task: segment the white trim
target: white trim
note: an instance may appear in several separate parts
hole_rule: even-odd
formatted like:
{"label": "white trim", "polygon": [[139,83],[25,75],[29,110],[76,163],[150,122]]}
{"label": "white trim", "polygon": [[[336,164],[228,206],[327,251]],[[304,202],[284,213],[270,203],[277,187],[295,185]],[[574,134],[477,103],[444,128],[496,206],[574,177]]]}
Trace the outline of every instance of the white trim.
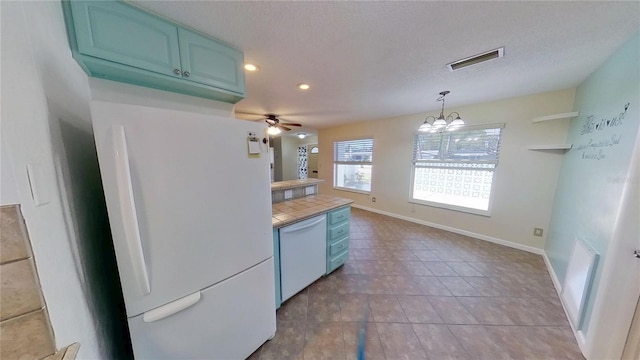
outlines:
{"label": "white trim", "polygon": [[579,112],[570,112],[566,113],[554,114],[550,115],[533,118],[531,122],[534,123],[553,120],[567,119],[579,116]]}
{"label": "white trim", "polygon": [[449,210],[478,215],[486,217],[491,217],[491,214],[489,210],[482,210],[473,208],[454,205],[446,203],[442,203],[431,201],[420,200],[415,198],[411,198],[408,202],[412,204],[441,208]]}
{"label": "white trim", "polygon": [[376,209],[352,203],[352,207],[372,212],[407,221],[455,233],[467,236],[497,244],[525,251],[536,254],[543,255],[545,251],[542,249],[498,238],[461,229],[451,227],[418,219]]}
{"label": "white trim", "polygon": [[364,195],[370,195],[371,193],[371,191],[361,190],[334,186],[333,189],[339,191],[343,191],[361,194]]}

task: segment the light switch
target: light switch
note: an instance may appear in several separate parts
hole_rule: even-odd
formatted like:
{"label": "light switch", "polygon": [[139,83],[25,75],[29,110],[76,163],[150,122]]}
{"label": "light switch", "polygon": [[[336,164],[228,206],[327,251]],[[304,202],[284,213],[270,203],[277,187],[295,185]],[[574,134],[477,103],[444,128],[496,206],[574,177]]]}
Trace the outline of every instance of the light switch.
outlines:
{"label": "light switch", "polygon": [[35,206],[39,206],[44,205],[50,202],[50,185],[55,181],[52,179],[47,179],[47,175],[44,166],[37,162],[31,162],[27,164],[27,173],[32,196]]}
{"label": "light switch", "polygon": [[284,198],[285,200],[290,199],[293,197],[293,191],[291,190],[285,190],[284,193]]}
{"label": "light switch", "polygon": [[313,186],[309,186],[305,188],[305,195],[310,195],[315,193],[315,187]]}

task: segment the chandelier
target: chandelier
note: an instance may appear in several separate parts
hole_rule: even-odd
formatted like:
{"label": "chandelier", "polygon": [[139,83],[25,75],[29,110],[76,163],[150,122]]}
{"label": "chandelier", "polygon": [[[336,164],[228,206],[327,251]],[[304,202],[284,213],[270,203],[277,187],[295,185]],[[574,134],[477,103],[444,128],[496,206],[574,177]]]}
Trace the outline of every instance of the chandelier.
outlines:
{"label": "chandelier", "polygon": [[436,99],[442,102],[441,114],[437,118],[433,116],[426,116],[424,123],[420,125],[418,131],[423,132],[436,132],[445,130],[450,131],[457,129],[465,125],[458,112],[453,112],[445,117],[444,114],[444,108],[445,96],[451,92],[449,91],[443,91],[438,94],[442,95]]}

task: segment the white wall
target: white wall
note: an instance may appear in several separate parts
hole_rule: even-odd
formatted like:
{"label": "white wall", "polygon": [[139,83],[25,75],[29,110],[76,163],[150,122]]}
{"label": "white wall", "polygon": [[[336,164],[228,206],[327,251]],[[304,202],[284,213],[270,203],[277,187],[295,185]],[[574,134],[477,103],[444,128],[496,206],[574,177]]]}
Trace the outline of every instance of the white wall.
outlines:
{"label": "white wall", "polygon": [[[16,201],[20,203],[30,237],[43,292],[54,331],[57,348],[75,342],[81,342],[80,358],[96,358],[107,357],[89,306],[81,274],[77,270],[74,255],[77,245],[71,242],[75,226],[65,221],[65,209],[68,199],[62,197],[61,188],[71,197],[76,195],[70,184],[59,182],[58,173],[70,173],[60,135],[59,120],[63,118],[86,134],[90,126],[88,122],[88,88],[86,77],[70,57],[60,2],[1,2],[2,32],[2,172],[13,175],[15,196],[2,197],[3,204]],[[38,188],[50,201],[43,206],[34,206],[25,167],[29,162],[40,165],[42,186]],[[60,166],[56,172],[55,158],[60,158]]]}
{"label": "white wall", "polygon": [[[544,152],[527,150],[527,145],[565,143],[568,126],[568,121],[546,122],[532,125],[531,119],[538,116],[572,111],[575,89],[563,90],[444,110],[458,111],[469,125],[506,123],[502,138],[500,158],[494,177],[490,217],[483,216],[409,203],[412,149],[414,135],[427,114],[419,114],[365,122],[319,130],[320,161],[319,177],[327,181],[320,184],[320,192],[353,199],[356,205],[409,218],[494,241],[508,241],[528,250],[543,249],[545,237],[533,237],[533,227],[547,228],[562,156],[562,152]],[[333,141],[374,136],[372,184],[372,193],[367,195],[333,189]],[[374,196],[377,202],[371,202]]]}

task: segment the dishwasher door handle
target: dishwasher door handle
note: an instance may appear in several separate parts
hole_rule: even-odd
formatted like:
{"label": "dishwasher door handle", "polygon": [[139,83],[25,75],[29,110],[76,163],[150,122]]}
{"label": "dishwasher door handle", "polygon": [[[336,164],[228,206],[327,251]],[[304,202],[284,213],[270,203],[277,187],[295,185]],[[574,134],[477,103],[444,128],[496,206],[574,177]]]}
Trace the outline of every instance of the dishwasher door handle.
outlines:
{"label": "dishwasher door handle", "polygon": [[297,225],[293,225],[283,228],[279,230],[284,233],[288,233],[302,230],[313,226],[325,220],[325,216],[321,216],[320,218],[313,222],[307,224],[296,226]]}

